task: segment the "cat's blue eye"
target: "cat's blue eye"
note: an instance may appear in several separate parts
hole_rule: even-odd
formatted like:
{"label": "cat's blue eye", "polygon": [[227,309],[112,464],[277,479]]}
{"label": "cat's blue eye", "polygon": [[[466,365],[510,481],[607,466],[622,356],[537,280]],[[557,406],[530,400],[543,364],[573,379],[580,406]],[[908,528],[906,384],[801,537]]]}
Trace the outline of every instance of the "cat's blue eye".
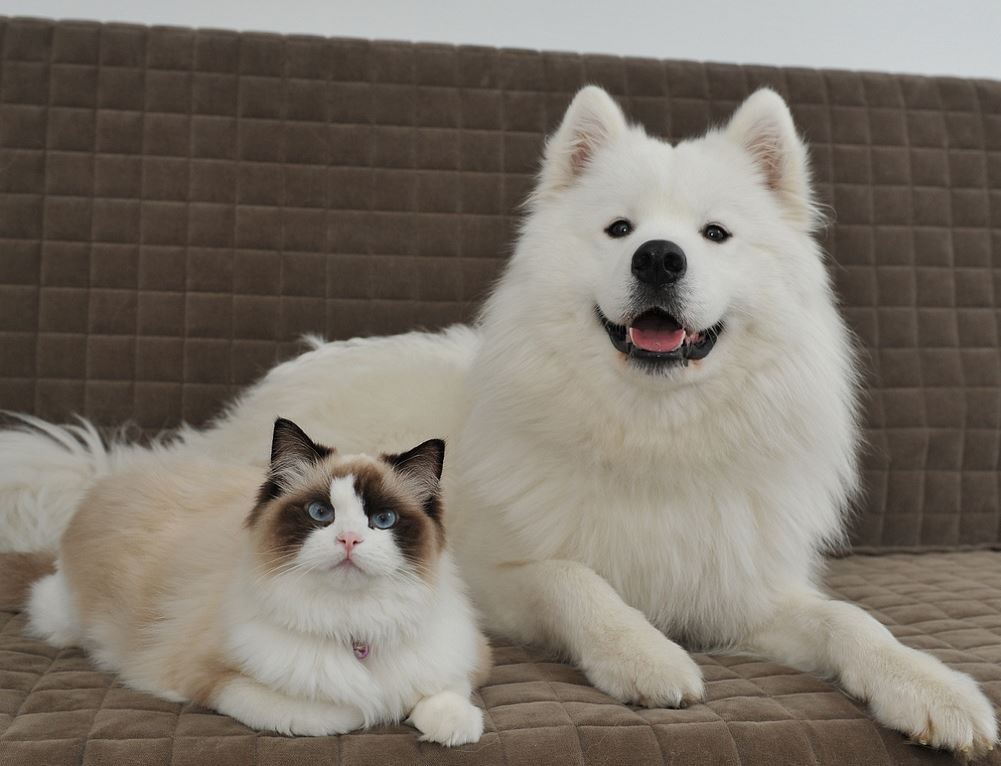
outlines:
{"label": "cat's blue eye", "polygon": [[334,510],[328,505],[319,501],[311,501],[306,505],[306,510],[310,517],[314,520],[321,523],[329,523],[333,521],[334,517]]}
{"label": "cat's blue eye", "polygon": [[390,510],[386,511],[381,511],[371,516],[370,522],[373,527],[379,529],[388,529],[395,525],[398,519],[396,512]]}

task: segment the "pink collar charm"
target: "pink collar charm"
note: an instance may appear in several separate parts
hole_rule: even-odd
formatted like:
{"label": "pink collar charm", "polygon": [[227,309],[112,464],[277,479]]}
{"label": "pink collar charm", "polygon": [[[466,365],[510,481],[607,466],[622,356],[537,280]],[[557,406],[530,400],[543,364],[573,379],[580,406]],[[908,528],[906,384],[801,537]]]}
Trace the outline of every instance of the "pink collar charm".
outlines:
{"label": "pink collar charm", "polygon": [[352,649],[355,656],[358,660],[363,660],[367,658],[370,652],[369,644],[359,641],[352,640]]}

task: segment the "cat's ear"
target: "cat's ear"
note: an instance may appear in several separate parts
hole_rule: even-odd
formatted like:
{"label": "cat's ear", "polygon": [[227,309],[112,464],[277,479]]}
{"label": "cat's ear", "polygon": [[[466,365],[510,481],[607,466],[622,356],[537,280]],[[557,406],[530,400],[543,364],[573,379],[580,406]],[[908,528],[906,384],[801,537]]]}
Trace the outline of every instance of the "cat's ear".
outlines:
{"label": "cat's ear", "polygon": [[293,462],[314,463],[330,454],[331,450],[316,444],[308,436],[299,426],[290,420],[280,417],[275,420],[272,440],[271,455],[271,464],[273,468],[276,463]]}
{"label": "cat's ear", "polygon": [[387,462],[415,495],[429,513],[434,506],[437,496],[444,463],[445,443],[440,439],[430,439],[403,453],[382,455],[383,460]]}
{"label": "cat's ear", "polygon": [[270,467],[268,481],[262,491],[262,495],[272,498],[277,497],[285,491],[312,466],[335,451],[334,450],[314,443],[300,427],[290,420],[283,418],[279,418],[275,421],[272,439]]}

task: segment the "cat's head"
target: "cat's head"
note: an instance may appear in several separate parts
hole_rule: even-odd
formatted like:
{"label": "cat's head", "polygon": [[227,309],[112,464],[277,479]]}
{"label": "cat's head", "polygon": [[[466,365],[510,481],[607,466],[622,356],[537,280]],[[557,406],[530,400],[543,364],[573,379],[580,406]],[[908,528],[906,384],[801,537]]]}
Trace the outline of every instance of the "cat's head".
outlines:
{"label": "cat's head", "polygon": [[340,455],[336,450],[314,443],[294,422],[279,418],[274,427],[269,474],[260,491],[257,504],[246,520],[262,569],[270,575],[320,576],[345,587],[360,587],[378,577],[431,577],[445,544],[438,487],[444,461],[444,441],[431,439],[402,454],[364,455]]}

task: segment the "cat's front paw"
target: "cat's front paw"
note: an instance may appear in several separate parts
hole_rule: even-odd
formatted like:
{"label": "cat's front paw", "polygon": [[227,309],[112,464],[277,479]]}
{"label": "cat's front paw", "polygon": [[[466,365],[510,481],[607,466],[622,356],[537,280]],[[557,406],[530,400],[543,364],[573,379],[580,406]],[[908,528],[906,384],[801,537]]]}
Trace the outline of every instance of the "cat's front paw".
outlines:
{"label": "cat's front paw", "polygon": [[364,726],[364,719],[359,709],[343,706],[322,704],[314,707],[309,705],[294,706],[290,704],[290,710],[280,718],[280,723],[273,727],[281,734],[301,736],[329,736],[341,734],[359,729]]}
{"label": "cat's front paw", "polygon": [[994,748],[999,736],[994,707],[970,676],[949,668],[932,656],[907,648],[902,662],[889,665],[897,672],[889,672],[883,677],[870,680],[867,686],[870,707],[875,717],[883,724],[904,733],[920,744],[952,751],[963,758],[972,760],[981,757]]}
{"label": "cat's front paw", "polygon": [[446,691],[422,699],[414,708],[407,721],[421,732],[420,740],[436,742],[446,746],[456,746],[479,741],[483,731],[483,712],[470,702],[468,698],[454,692]]}
{"label": "cat's front paw", "polygon": [[702,700],[704,693],[704,685],[701,670],[687,652],[653,627],[648,625],[649,630],[634,630],[620,634],[612,652],[606,648],[600,654],[593,653],[583,659],[583,670],[593,685],[621,702],[649,707],[678,707]]}

